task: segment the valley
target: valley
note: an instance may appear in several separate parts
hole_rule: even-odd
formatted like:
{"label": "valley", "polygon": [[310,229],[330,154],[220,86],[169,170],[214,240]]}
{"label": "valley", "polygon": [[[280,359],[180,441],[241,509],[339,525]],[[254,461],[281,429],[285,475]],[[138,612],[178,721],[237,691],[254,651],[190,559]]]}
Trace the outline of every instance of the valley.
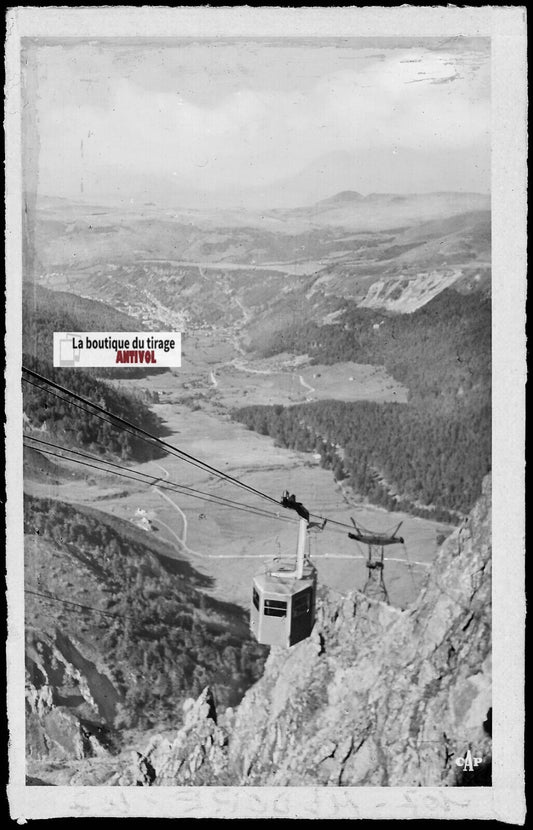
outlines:
{"label": "valley", "polygon": [[[274,372],[275,361],[262,363],[259,368],[231,372],[232,362],[217,364],[217,337],[200,332],[183,339],[185,355],[181,369],[139,379],[113,381],[119,390],[161,401],[150,406],[164,426],[165,440],[279,500],[285,488],[295,493],[312,510],[349,524],[351,515],[378,531],[404,519],[410,559],[415,563],[410,571],[404,552],[393,553],[389,568],[391,600],[396,604],[407,605],[421,582],[437,548],[437,536],[450,533],[451,526],[398,514],[397,518],[378,508],[373,508],[334,480],[332,473],[321,468],[318,460],[311,454],[275,447],[271,439],[245,429],[230,419],[230,410],[240,401],[287,403],[302,402],[311,394],[329,398],[334,390],[339,396],[343,387],[357,399],[375,395],[377,400],[401,398],[406,392],[383,373],[374,374],[373,367],[337,366],[335,376],[327,380],[327,366],[322,390],[315,366],[310,371],[298,366],[296,372]],[[92,470],[87,477],[61,484],[27,481],[27,492],[80,504],[91,505],[133,524],[140,514],[149,517],[155,534],[171,544],[176,556],[188,558],[199,571],[214,579],[213,595],[248,608],[250,579],[255,571],[277,555],[292,555],[296,537],[296,522],[280,507],[277,511],[271,505],[241,491],[170,455],[162,459],[128,467],[165,480],[176,482],[280,514],[290,521],[254,517],[252,527],[248,515],[186,494],[169,493],[154,486],[130,485],[107,475],[105,485]],[[340,591],[363,585],[366,577],[362,550],[347,538],[347,533],[334,531],[310,537],[322,583]],[[299,382],[300,375],[317,385],[312,393]],[[212,384],[211,375],[216,374],[217,386]]]}
{"label": "valley", "polygon": [[[247,624],[252,578],[274,559],[295,555],[298,520],[279,503],[286,489],[328,524],[308,534],[309,553],[318,571],[318,603],[342,602],[366,586],[366,548],[348,537],[351,521],[381,533],[400,525],[405,544],[386,549],[384,576],[393,615],[412,607],[430,578],[437,553],[476,499],[486,467],[486,416],[490,306],[490,219],[488,198],[477,194],[362,195],[349,191],[302,209],[263,211],[183,211],[131,204],[121,208],[40,198],[33,216],[23,301],[25,362],[168,442],[274,500],[266,500],[209,471],[124,434],[25,383],[25,458],[28,700],[28,774],[52,783],[107,783],[118,778],[109,759],[139,745],[144,736],[182,724],[181,704],[210,685],[220,707],[236,706],[262,673],[267,649],[252,640]],[[182,331],[182,366],[171,370],[52,370],[51,331],[134,331]],[[58,447],[89,453],[86,467]],[[117,462],[125,478],[111,474]]]}
{"label": "valley", "polygon": [[[240,407],[316,406],[331,401],[406,406],[415,391],[409,374],[389,370],[382,359],[373,360],[374,345],[361,348],[371,359],[343,359],[344,345],[335,356],[317,346],[322,330],[340,335],[353,327],[362,344],[382,341],[384,331],[426,306],[448,289],[485,296],[490,288],[490,200],[479,194],[442,193],[401,196],[346,191],[305,208],[263,211],[182,211],[132,204],[118,208],[42,198],[36,202],[33,239],[35,302],[40,302],[39,291],[68,292],[121,314],[145,328],[160,326],[182,331],[182,367],[178,370],[128,379],[127,372],[106,380],[118,390],[144,400],[160,420],[169,439],[278,498],[288,488],[322,512],[333,509],[347,522],[351,511],[363,511],[369,525],[382,528],[389,515],[322,466],[317,452],[290,449],[231,420]],[[291,530],[284,521],[274,530],[259,516],[253,531],[238,516],[222,517],[220,507],[204,508],[183,494],[179,500],[152,487],[146,495],[117,483],[121,496],[98,501],[99,507],[129,520],[138,508],[159,518],[159,534],[215,577],[214,592],[247,607],[247,583],[255,565],[253,558],[273,549],[290,548]],[[364,578],[363,560],[347,563],[335,556],[357,558],[352,544],[341,534],[326,534],[315,542],[324,552],[324,571],[332,588]],[[195,468],[183,469],[174,457],[139,465],[143,470],[231,496],[231,486],[208,480]],[[450,531],[446,523],[405,517],[413,524],[413,557],[420,572],[435,554],[435,539]],[[412,573],[404,563],[390,561],[391,595],[399,605],[408,602],[413,588]],[[67,488],[55,485],[54,496],[90,504],[99,489],[69,483]],[[247,557],[235,581],[225,561],[214,558],[218,548],[221,556]],[[386,483],[386,470],[375,470],[379,480]],[[337,444],[338,459],[345,459],[344,448]],[[286,333],[295,340],[284,350]],[[411,502],[424,506],[415,492]]]}

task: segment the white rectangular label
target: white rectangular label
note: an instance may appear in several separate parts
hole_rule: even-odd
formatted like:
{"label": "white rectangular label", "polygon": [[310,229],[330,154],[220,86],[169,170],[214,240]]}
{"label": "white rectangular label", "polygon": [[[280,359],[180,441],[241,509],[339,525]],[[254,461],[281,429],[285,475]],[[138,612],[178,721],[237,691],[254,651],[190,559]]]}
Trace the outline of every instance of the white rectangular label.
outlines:
{"label": "white rectangular label", "polygon": [[140,366],[149,367],[181,367],[181,332],[53,332],[53,367],[83,368]]}

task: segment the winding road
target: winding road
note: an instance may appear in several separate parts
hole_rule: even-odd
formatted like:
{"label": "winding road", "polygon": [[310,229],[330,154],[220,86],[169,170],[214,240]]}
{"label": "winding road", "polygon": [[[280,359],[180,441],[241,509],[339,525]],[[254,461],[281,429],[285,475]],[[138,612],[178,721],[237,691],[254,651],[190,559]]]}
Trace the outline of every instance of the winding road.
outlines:
{"label": "winding road", "polygon": [[[311,392],[317,391],[312,387],[306,383],[302,375],[299,375],[299,379],[302,386]],[[310,402],[314,399],[309,396],[306,397],[306,402]]]}

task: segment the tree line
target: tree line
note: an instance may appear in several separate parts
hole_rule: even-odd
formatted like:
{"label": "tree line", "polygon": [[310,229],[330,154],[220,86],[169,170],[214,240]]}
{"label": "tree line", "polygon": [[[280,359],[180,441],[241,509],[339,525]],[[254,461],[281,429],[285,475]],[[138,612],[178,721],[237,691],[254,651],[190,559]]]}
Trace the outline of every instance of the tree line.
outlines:
{"label": "tree line", "polygon": [[480,493],[482,479],[490,467],[491,435],[486,426],[490,421],[490,411],[473,410],[453,416],[433,410],[422,411],[409,404],[365,402],[348,402],[329,400],[291,406],[247,406],[234,411],[233,417],[255,431],[273,438],[277,446],[320,454],[322,466],[333,470],[337,480],[343,480],[372,502],[390,509],[408,510],[417,515],[431,517],[439,521],[455,521],[454,512],[467,513]]}

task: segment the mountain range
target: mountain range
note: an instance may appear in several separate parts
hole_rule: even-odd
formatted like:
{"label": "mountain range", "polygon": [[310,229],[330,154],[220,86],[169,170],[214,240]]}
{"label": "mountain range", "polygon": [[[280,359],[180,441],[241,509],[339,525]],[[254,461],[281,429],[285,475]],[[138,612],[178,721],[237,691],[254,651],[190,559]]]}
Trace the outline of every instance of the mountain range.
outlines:
{"label": "mountain range", "polygon": [[[259,313],[278,315],[279,298],[298,304],[309,318],[318,321],[335,309],[335,303],[350,299],[358,305],[410,313],[450,285],[460,290],[490,292],[490,198],[482,194],[460,193],[398,194],[361,194],[350,189],[306,207],[261,211],[230,210],[210,211],[163,209],[154,205],[129,205],[122,209],[42,198],[37,204],[32,234],[27,238],[29,268],[24,276],[52,289],[67,291],[107,303],[130,315],[160,320],[168,325],[209,324],[211,306],[230,324],[240,316],[239,305],[249,310],[249,322]],[[195,298],[189,289],[194,285],[199,288]]]}

